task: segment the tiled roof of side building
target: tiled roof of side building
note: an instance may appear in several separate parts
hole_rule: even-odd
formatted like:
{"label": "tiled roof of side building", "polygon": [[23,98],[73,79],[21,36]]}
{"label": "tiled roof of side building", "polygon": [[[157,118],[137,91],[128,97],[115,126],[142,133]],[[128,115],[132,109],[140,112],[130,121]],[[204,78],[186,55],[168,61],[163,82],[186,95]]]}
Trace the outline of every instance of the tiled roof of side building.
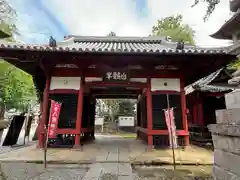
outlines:
{"label": "tiled roof of side building", "polygon": [[202,48],[189,45],[185,44],[184,49],[180,50],[176,48],[178,43],[167,40],[165,37],[112,37],[104,36],[106,37],[81,36],[69,36],[69,38],[62,42],[58,42],[56,47],[52,47],[48,45],[36,45],[9,43],[0,43],[0,49],[17,49],[39,51],[56,51],[77,52],[81,52],[104,53],[147,53],[168,54],[227,54],[226,48]]}
{"label": "tiled roof of side building", "polygon": [[218,30],[218,31],[211,35],[210,35],[212,38],[219,39],[232,40],[232,34],[236,32],[237,32],[240,27],[239,18],[240,20],[240,11],[237,11],[237,12],[233,14],[233,16],[222,25]]}
{"label": "tiled roof of side building", "polygon": [[212,85],[211,84],[212,81],[219,76],[219,74],[225,69],[223,68],[222,68],[218,70],[205,77],[204,77],[190,85],[186,87],[185,88],[185,93],[188,94],[189,94],[196,90],[198,91],[207,92],[223,92],[230,91],[234,88],[220,86]]}

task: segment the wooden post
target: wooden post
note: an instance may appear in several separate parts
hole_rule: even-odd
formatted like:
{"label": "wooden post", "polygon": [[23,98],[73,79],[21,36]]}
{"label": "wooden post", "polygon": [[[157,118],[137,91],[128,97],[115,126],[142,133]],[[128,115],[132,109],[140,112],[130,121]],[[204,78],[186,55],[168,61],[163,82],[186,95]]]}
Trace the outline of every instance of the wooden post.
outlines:
{"label": "wooden post", "polygon": [[152,149],[153,144],[153,140],[151,132],[152,130],[152,100],[151,85],[151,80],[149,77],[147,80],[148,86],[146,91],[147,103],[147,122],[148,132],[147,130],[148,134],[147,132],[148,140],[148,148],[151,149]]}
{"label": "wooden post", "polygon": [[50,77],[47,77],[46,79],[45,90],[44,88],[43,99],[43,109],[42,116],[39,123],[40,123],[38,135],[38,147],[40,148],[44,148],[44,126],[46,123],[48,116],[47,118],[48,108],[49,95],[50,81]]}
{"label": "wooden post", "polygon": [[77,111],[76,126],[75,143],[74,148],[79,148],[82,146],[80,146],[81,130],[82,119],[83,103],[83,97],[84,89],[84,85],[83,81],[84,77],[81,77],[80,86],[79,92],[78,95],[78,102]]}
{"label": "wooden post", "polygon": [[[182,77],[180,80],[180,87],[181,103],[182,113],[182,117],[183,129],[186,130],[184,131],[188,133],[188,127],[187,114],[186,103],[186,99],[184,87],[184,81]],[[186,135],[184,136],[185,146],[187,146],[189,145],[189,135]]]}

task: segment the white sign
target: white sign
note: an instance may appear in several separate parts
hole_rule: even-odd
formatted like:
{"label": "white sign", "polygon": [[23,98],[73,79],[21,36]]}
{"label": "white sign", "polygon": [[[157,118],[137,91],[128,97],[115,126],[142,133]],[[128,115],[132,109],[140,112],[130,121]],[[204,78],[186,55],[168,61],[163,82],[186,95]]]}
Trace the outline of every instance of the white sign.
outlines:
{"label": "white sign", "polygon": [[95,125],[103,125],[104,123],[104,118],[100,117],[96,117],[95,120]]}
{"label": "white sign", "polygon": [[134,125],[134,117],[130,116],[119,116],[118,121],[118,126],[123,127],[133,127]]}
{"label": "white sign", "polygon": [[50,90],[59,89],[69,89],[78,90],[80,89],[80,85],[81,77],[51,77],[51,79]]}
{"label": "white sign", "polygon": [[180,79],[176,79],[164,78],[151,78],[151,91],[175,91],[180,92]]}

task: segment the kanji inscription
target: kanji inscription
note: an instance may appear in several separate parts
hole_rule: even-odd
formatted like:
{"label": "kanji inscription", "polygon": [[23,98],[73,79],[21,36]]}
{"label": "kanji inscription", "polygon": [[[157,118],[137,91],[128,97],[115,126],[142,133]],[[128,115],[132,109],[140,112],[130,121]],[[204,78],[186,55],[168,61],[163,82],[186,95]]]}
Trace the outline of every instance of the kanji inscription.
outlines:
{"label": "kanji inscription", "polygon": [[127,81],[128,79],[128,74],[127,72],[113,71],[110,71],[106,72],[106,73],[104,77],[104,80],[107,81]]}

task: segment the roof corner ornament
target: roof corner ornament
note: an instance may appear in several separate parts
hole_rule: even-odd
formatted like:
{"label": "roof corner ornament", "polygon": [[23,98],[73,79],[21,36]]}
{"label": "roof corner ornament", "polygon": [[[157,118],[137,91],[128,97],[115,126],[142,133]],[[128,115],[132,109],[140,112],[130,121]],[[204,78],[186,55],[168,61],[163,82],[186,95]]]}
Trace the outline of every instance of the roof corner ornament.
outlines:
{"label": "roof corner ornament", "polygon": [[49,42],[49,46],[52,47],[57,47],[57,44],[55,39],[51,36],[50,35]]}
{"label": "roof corner ornament", "polygon": [[178,41],[176,49],[179,50],[183,50],[184,48],[184,42],[185,41],[182,40]]}

